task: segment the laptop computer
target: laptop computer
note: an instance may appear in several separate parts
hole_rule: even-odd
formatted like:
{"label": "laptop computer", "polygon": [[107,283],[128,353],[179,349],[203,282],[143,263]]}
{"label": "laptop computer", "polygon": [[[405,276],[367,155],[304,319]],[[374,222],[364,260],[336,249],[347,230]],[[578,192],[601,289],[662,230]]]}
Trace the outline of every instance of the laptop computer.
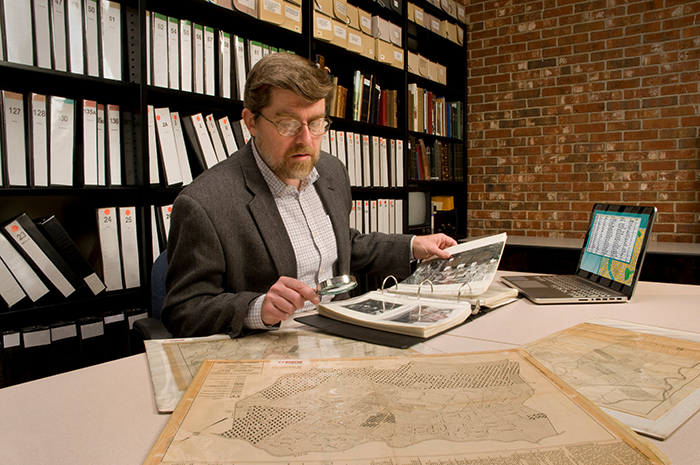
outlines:
{"label": "laptop computer", "polygon": [[576,271],[574,275],[517,275],[501,277],[501,281],[508,286],[516,288],[527,298],[538,304],[627,302],[632,296],[639,277],[657,210],[655,207],[605,204],[596,204],[593,208],[587,232]]}

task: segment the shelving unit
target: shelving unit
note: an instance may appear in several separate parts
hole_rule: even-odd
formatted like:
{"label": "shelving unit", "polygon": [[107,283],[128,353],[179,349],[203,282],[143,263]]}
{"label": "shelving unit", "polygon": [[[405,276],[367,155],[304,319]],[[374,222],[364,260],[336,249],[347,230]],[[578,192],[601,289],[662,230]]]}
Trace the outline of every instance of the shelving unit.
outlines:
{"label": "shelving unit", "polygon": [[[292,51],[313,60],[317,54],[325,56],[326,64],[345,87],[352,88],[352,75],[356,68],[381,76],[383,85],[399,90],[398,128],[392,128],[354,121],[350,118],[333,118],[334,129],[408,141],[409,135],[407,113],[407,84],[413,81],[451,99],[464,101],[466,94],[466,48],[408,21],[406,0],[402,0],[402,14],[369,0],[349,0],[357,7],[402,26],[402,52],[409,50],[448,65],[448,84],[442,85],[401,69],[369,59],[312,37],[314,1],[302,0],[302,34],[255,19],[248,15],[199,0],[173,2],[165,0],[122,0],[123,81],[116,81],[0,61],[0,72],[3,76],[2,89],[27,95],[31,93],[60,96],[80,101],[88,99],[104,104],[116,104],[133,118],[133,130],[123,132],[123,142],[132,144],[135,163],[135,185],[112,187],[0,187],[0,222],[25,212],[33,219],[55,214],[92,264],[99,263],[99,247],[95,211],[98,207],[136,206],[138,211],[141,287],[137,289],[104,292],[92,298],[48,296],[33,304],[27,300],[9,309],[2,303],[0,307],[0,331],[101,314],[107,311],[150,307],[150,273],[152,252],[150,206],[171,204],[181,188],[153,186],[149,182],[147,106],[168,107],[182,115],[201,113],[238,120],[243,107],[241,100],[174,90],[149,85],[146,78],[148,61],[146,51],[147,11],[183,19]],[[407,199],[409,191],[417,189],[440,195],[453,195],[460,223],[454,233],[457,238],[466,236],[466,182],[409,181],[405,176],[403,187],[385,188],[353,188],[353,196],[360,200],[382,198]],[[424,9],[439,18],[457,21],[427,1],[416,0]],[[432,143],[435,138],[462,145],[466,156],[465,141],[417,133],[409,133]],[[80,141],[76,137],[76,154],[81,154]]]}

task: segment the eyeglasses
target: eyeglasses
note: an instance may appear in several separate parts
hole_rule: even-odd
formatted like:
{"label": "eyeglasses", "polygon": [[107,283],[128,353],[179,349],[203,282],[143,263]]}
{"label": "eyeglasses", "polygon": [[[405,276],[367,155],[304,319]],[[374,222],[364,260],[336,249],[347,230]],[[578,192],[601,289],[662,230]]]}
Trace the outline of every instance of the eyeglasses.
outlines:
{"label": "eyeglasses", "polygon": [[304,123],[294,119],[286,119],[276,123],[270,120],[260,113],[257,113],[265,120],[276,126],[278,134],[284,137],[292,137],[296,135],[300,132],[303,125],[307,125],[310,133],[316,136],[321,136],[329,130],[332,120],[327,117],[323,117]]}

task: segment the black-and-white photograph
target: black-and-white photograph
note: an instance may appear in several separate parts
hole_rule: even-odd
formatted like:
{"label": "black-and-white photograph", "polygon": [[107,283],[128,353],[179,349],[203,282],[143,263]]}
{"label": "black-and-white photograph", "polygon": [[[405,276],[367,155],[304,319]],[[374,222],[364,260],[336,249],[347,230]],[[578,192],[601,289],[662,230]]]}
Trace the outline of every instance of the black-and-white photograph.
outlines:
{"label": "black-and-white photograph", "polygon": [[419,285],[428,279],[433,285],[446,284],[457,284],[482,281],[486,279],[497,271],[500,257],[504,246],[504,242],[498,242],[474,249],[456,253],[448,260],[432,260],[421,263],[410,277],[403,281],[403,284],[410,284]]}
{"label": "black-and-white photograph", "polygon": [[409,310],[389,319],[391,321],[411,324],[422,323],[435,323],[447,319],[453,311],[453,309],[417,305],[409,309]]}
{"label": "black-and-white photograph", "polygon": [[366,299],[368,300],[348,305],[343,305],[344,308],[372,316],[381,315],[386,312],[391,311],[401,306],[401,304],[388,302],[372,299]]}

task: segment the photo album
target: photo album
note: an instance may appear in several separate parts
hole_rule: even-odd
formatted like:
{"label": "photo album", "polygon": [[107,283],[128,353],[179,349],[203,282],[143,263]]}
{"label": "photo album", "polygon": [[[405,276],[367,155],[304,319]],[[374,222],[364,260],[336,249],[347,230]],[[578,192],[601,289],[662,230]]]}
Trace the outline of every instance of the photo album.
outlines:
{"label": "photo album", "polygon": [[[346,300],[319,304],[317,308],[319,315],[343,322],[374,329],[416,337],[427,338],[458,325],[485,308],[492,309],[513,301],[517,298],[518,291],[493,282],[506,242],[506,234],[502,233],[465,242],[446,249],[452,254],[450,259],[433,258],[422,261],[410,277],[393,285]],[[385,284],[393,276],[384,280]]]}

